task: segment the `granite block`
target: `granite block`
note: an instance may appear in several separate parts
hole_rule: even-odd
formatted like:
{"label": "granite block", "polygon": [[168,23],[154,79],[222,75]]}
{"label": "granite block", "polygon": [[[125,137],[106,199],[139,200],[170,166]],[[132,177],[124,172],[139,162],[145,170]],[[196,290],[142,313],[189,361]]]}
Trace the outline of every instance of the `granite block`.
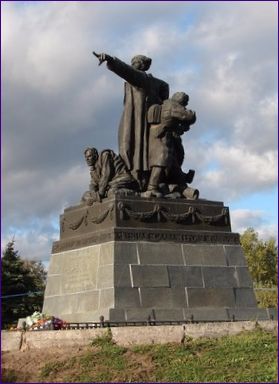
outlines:
{"label": "granite block", "polygon": [[125,313],[124,309],[110,308],[109,311],[109,320],[112,322],[126,322]]}
{"label": "granite block", "polygon": [[174,308],[185,307],[186,303],[185,290],[182,288],[140,288],[142,303],[142,307],[151,307],[155,309],[158,308]]}
{"label": "granite block", "polygon": [[194,244],[196,245],[183,244],[183,250],[186,266],[202,265],[206,265],[211,266],[211,265],[218,266],[226,266],[227,264],[224,251],[223,245],[206,245]]}
{"label": "granite block", "polygon": [[[52,295],[65,295],[83,291],[96,289],[97,283],[97,273],[99,257],[99,246],[93,246],[85,248],[53,255],[51,261],[51,271],[47,272],[50,278],[47,282],[47,292],[51,292]],[[60,283],[57,283],[57,279],[53,279],[50,277],[56,275],[60,275]],[[56,280],[56,281],[52,286],[52,280]],[[54,292],[56,288],[58,292]]]}
{"label": "granite block", "polygon": [[90,270],[86,270],[82,273],[80,273],[76,275],[64,275],[61,279],[61,293],[62,295],[69,294],[74,294],[78,292],[88,291],[89,290],[90,291],[97,288],[96,284],[93,277],[90,276]]}
{"label": "granite block", "polygon": [[114,252],[115,252],[114,256],[114,260],[115,264],[138,264],[137,247],[137,246],[136,242],[132,243],[133,242],[115,242],[114,245]]}
{"label": "granite block", "polygon": [[262,308],[249,308],[245,307],[243,308],[230,308],[228,309],[229,317],[230,320],[243,321],[250,321],[267,320],[270,318],[269,317],[266,309]]}
{"label": "granite block", "polygon": [[62,289],[61,284],[62,276],[61,274],[53,275],[49,275],[48,273],[47,283],[48,282],[47,287],[46,285],[45,294],[44,292],[45,297],[56,295],[61,295],[62,293]]}
{"label": "granite block", "polygon": [[87,247],[64,252],[52,254],[49,267],[48,274],[61,274],[70,273],[75,270],[82,269],[80,265],[85,265],[90,268],[94,266],[99,264],[100,245],[95,245]]}
{"label": "granite block", "polygon": [[236,287],[238,286],[238,282],[235,268],[233,267],[203,267],[202,270],[203,275],[204,279],[205,288],[229,288]]}
{"label": "granite block", "polygon": [[74,294],[70,295],[56,296],[49,297],[45,297],[43,308],[43,313],[49,314],[53,316],[58,317],[63,319],[63,315],[77,313],[78,301],[78,294]]}
{"label": "granite block", "polygon": [[100,291],[100,295],[99,308],[113,308],[115,303],[115,297],[114,288],[108,288],[106,289],[101,289]]}
{"label": "granite block", "polygon": [[115,308],[123,308],[136,307],[140,307],[140,301],[138,288],[137,288],[116,287],[115,290]]}
{"label": "granite block", "polygon": [[204,307],[206,308],[185,308],[184,311],[184,317],[186,321],[228,321],[229,319],[228,313],[227,309],[218,307],[214,308],[208,308]]}
{"label": "granite block", "polygon": [[167,268],[166,266],[152,265],[130,265],[131,270],[132,280],[133,287],[169,287],[169,280]]}
{"label": "granite block", "polygon": [[117,287],[132,287],[131,278],[130,268],[128,264],[118,264],[114,266],[114,286]]}
{"label": "granite block", "polygon": [[244,267],[239,266],[241,267],[235,267],[239,284],[239,287],[243,287],[243,288],[247,287],[249,288],[253,288],[253,283],[248,267],[242,266]]}
{"label": "granite block", "polygon": [[233,288],[222,288],[224,289],[216,288],[186,288],[187,295],[188,299],[188,307],[235,307],[235,298]]}
{"label": "granite block", "polygon": [[170,287],[203,287],[203,281],[202,276],[201,267],[197,267],[175,266],[168,266],[169,277],[170,283]]}
{"label": "granite block", "polygon": [[257,303],[254,291],[250,288],[236,288],[234,289],[235,293],[236,307],[256,307],[257,305]]}
{"label": "granite block", "polygon": [[224,245],[224,247],[227,263],[230,266],[247,266],[247,262],[242,248],[240,245]]}
{"label": "granite block", "polygon": [[155,314],[155,320],[160,321],[183,321],[184,319],[183,309],[181,308],[175,308],[171,309],[156,309],[154,310]]}
{"label": "granite block", "polygon": [[63,316],[63,320],[74,323],[77,322],[99,322],[100,320],[100,316],[104,316],[104,319],[107,320],[109,319],[109,310],[106,308],[103,308],[92,311],[79,313],[64,314]]}
{"label": "granite block", "polygon": [[180,244],[170,243],[156,243],[142,242],[137,244],[138,251],[140,262],[140,264],[146,265],[147,264],[159,264],[163,265],[167,264],[172,265],[183,265],[184,263],[182,255],[182,249]]}
{"label": "granite block", "polygon": [[208,248],[204,251],[203,258],[203,265],[208,266],[222,266],[227,264],[225,256],[224,249],[222,245],[209,245],[205,248]]}
{"label": "granite block", "polygon": [[97,288],[101,289],[104,288],[112,288],[114,285],[114,271],[113,265],[103,265],[99,267],[98,272]]}
{"label": "granite block", "polygon": [[154,311],[151,309],[153,308],[128,308],[130,309],[126,309],[126,317],[127,321],[145,321],[147,322],[154,319]]}
{"label": "granite block", "polygon": [[100,290],[95,290],[97,291],[85,292],[77,294],[77,306],[76,311],[77,313],[81,313],[88,312],[96,310],[97,307],[98,309],[99,302],[99,298]]}
{"label": "granite block", "polygon": [[100,308],[93,311],[74,313],[68,315],[64,315],[63,318],[65,321],[81,323],[84,322],[98,322],[100,321],[100,317],[103,316],[105,320],[109,320],[109,312],[108,308]]}
{"label": "granite block", "polygon": [[108,242],[100,245],[100,256],[99,263],[100,267],[102,265],[113,264],[114,260],[114,242]]}

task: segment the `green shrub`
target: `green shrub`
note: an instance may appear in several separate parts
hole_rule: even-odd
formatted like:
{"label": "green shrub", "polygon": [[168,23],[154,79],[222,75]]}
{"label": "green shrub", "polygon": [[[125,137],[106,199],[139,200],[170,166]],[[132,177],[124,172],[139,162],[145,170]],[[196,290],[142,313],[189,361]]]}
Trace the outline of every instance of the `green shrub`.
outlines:
{"label": "green shrub", "polygon": [[258,304],[259,307],[264,308],[277,308],[278,306],[278,292],[276,287],[274,290],[255,290],[256,297]]}

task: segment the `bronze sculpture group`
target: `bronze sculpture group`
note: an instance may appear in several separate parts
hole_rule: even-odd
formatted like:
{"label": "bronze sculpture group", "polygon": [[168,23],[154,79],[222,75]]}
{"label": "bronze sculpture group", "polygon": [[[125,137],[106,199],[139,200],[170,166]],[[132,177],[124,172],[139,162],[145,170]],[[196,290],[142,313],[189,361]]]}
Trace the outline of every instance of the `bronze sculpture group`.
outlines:
{"label": "bronze sculpture group", "polygon": [[162,80],[154,77],[146,72],[149,68],[152,60],[146,56],[138,55],[132,58],[131,66],[116,58],[104,53],[99,54],[92,52],[99,60],[99,65],[106,61],[107,68],[125,80],[124,89],[124,108],[119,127],[118,139],[119,143],[119,155],[108,149],[100,153],[94,148],[87,148],[84,152],[85,158],[90,169],[91,181],[89,191],[85,192],[82,198],[82,202],[91,205],[95,202],[116,193],[139,195],[146,198],[152,198],[156,197],[198,199],[199,191],[188,186],[192,181],[195,173],[192,169],[187,173],[183,173],[182,166],[184,158],[184,150],[181,137],[196,120],[196,113],[186,108],[190,97],[185,92],[177,92],[169,99],[169,85]]}
{"label": "bronze sculpture group", "polygon": [[109,69],[125,80],[124,108],[119,128],[119,150],[116,154],[111,148],[100,151],[92,147],[84,149],[84,156],[90,171],[90,188],[84,193],[80,204],[68,207],[60,217],[60,239],[53,244],[43,311],[72,322],[98,322],[117,325],[178,323],[246,320],[271,318],[274,314],[263,308],[258,310],[252,283],[237,233],[231,231],[229,209],[222,202],[199,199],[199,191],[190,187],[195,171],[183,172],[184,150],[181,137],[196,121],[196,114],[188,108],[189,96],[184,92],[177,92],[170,97],[167,83],[146,73],[152,60],[142,55],[133,58],[130,66],[117,59],[103,53],[95,55],[101,64],[105,61]]}

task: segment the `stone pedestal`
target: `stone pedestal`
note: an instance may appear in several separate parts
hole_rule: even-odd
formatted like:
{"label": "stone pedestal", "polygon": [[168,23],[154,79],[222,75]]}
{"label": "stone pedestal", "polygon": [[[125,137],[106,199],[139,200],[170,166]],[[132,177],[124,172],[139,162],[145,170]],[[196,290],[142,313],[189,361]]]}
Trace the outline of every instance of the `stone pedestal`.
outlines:
{"label": "stone pedestal", "polygon": [[66,209],[60,220],[60,240],[54,243],[49,269],[43,311],[71,322],[98,321],[101,315],[108,321],[186,321],[260,320],[268,319],[270,315],[266,309],[258,309],[250,277],[243,252],[239,242],[239,235],[231,232],[229,210],[223,203],[204,200],[191,201],[187,200],[145,199],[141,198],[116,196],[92,207],[82,205]]}

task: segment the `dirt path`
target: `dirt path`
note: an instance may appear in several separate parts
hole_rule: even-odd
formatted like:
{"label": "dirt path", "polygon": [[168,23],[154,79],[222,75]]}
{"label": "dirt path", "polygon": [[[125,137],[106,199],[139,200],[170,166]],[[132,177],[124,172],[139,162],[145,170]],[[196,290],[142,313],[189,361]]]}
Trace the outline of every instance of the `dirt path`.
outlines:
{"label": "dirt path", "polygon": [[2,382],[13,382],[17,381],[24,382],[43,382],[40,376],[40,372],[43,366],[48,362],[59,361],[65,359],[66,356],[70,357],[80,355],[89,348],[87,347],[64,347],[63,350],[60,348],[54,348],[43,350],[43,349],[7,352],[3,352],[1,365],[2,369]]}

